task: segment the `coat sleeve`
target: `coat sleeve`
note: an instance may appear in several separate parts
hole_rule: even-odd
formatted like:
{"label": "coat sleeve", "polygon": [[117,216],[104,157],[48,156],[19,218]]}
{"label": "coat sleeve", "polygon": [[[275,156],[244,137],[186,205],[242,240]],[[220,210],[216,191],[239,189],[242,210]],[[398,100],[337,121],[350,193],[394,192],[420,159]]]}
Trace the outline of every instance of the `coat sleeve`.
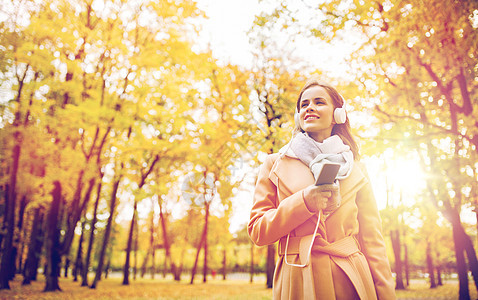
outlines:
{"label": "coat sleeve", "polygon": [[[359,238],[363,252],[368,261],[374,282],[378,299],[395,299],[395,284],[391,272],[390,266],[386,252],[385,243],[382,234],[382,227],[379,213],[371,185],[369,180],[366,185],[360,189],[357,195],[357,199],[359,228]],[[365,168],[362,166],[362,172],[368,177]]]}
{"label": "coat sleeve", "polygon": [[274,243],[300,225],[315,214],[308,210],[304,202],[302,189],[279,202],[277,195],[277,186],[269,179],[269,175],[276,159],[279,159],[277,154],[274,155],[269,155],[261,167],[258,176],[254,193],[253,206],[251,210],[250,219],[248,225],[248,232],[251,239],[258,246],[268,245]]}

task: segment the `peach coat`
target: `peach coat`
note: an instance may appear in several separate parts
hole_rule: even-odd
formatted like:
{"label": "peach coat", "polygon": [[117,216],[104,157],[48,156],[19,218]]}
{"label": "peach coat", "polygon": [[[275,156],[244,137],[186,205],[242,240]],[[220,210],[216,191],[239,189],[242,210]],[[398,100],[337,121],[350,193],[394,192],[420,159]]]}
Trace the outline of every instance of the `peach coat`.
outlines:
{"label": "peach coat", "polygon": [[295,157],[288,155],[281,157],[276,153],[267,157],[259,172],[254,195],[254,202],[248,227],[249,235],[255,244],[261,246],[279,242],[278,250],[279,258],[276,265],[273,284],[273,299],[395,299],[394,281],[391,272],[381,231],[381,221],[368,177],[364,167],[360,162],[355,161],[350,176],[340,182],[341,205],[329,215],[321,218],[308,267],[301,268],[287,265],[284,260],[286,237],[290,232],[290,237],[287,253],[289,263],[301,264],[305,263],[312,236],[317,223],[317,215],[309,211],[304,203],[302,190],[308,186],[314,184],[314,178],[308,167]]}

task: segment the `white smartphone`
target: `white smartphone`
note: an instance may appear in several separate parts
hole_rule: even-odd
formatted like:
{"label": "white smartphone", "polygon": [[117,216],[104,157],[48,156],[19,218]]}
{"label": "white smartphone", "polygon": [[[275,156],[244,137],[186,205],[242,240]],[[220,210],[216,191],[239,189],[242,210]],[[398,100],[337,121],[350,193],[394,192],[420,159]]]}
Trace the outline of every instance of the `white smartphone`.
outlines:
{"label": "white smartphone", "polygon": [[340,164],[334,163],[325,163],[322,168],[320,173],[316,181],[315,185],[330,184],[334,183],[335,180],[337,175],[340,168]]}

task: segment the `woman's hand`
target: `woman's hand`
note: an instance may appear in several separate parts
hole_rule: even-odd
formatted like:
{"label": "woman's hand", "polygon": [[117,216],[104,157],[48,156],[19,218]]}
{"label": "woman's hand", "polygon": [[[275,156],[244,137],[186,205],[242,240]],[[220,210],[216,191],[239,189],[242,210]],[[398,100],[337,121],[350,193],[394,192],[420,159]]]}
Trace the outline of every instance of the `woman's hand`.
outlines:
{"label": "woman's hand", "polygon": [[304,201],[308,209],[313,212],[317,212],[322,209],[324,214],[330,214],[334,210],[340,206],[341,199],[338,184],[326,184],[317,186],[313,185],[308,187],[303,190]]}

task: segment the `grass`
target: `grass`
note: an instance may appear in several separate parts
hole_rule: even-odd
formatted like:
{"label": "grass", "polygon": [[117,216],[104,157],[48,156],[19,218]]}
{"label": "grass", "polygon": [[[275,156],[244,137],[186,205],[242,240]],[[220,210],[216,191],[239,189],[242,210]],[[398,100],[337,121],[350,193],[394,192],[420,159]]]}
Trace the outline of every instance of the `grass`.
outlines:
{"label": "grass", "polygon": [[92,299],[96,300],[105,299],[182,299],[251,299],[255,300],[264,299],[272,299],[272,291],[265,288],[265,281],[259,280],[251,284],[246,278],[223,281],[217,277],[214,279],[209,279],[205,285],[202,281],[202,276],[197,276],[194,285],[189,284],[189,278],[184,277],[184,281],[176,282],[168,278],[164,279],[157,276],[156,279],[149,279],[145,278],[130,281],[130,285],[126,286],[122,285],[122,278],[118,277],[109,278],[99,282],[96,289],[91,289],[87,287],[81,287],[79,282],[73,282],[72,279],[64,278],[60,278],[60,286],[63,291],[49,292],[43,292],[44,281],[41,275],[38,281],[28,286],[21,286],[22,276],[17,276],[14,280],[10,282],[10,290],[4,290],[0,291],[0,299]]}
{"label": "grass", "polygon": [[[436,288],[430,289],[429,284],[423,280],[418,281],[412,281],[409,287],[405,290],[400,290],[396,291],[397,299],[429,299],[444,300],[451,299],[455,300],[459,298],[458,295],[458,281],[455,280],[451,281],[445,282],[443,286],[440,286]],[[469,282],[470,299],[477,299],[477,292],[472,278]]]}
{"label": "grass", "polygon": [[[122,279],[118,276],[100,281],[96,289],[79,286],[79,282],[74,282],[70,279],[60,278],[61,291],[43,293],[44,283],[42,278],[28,286],[21,286],[21,276],[17,276],[10,284],[11,290],[0,290],[0,299],[92,299],[96,300],[107,299],[232,299],[272,299],[272,291],[265,288],[265,282],[262,277],[258,277],[257,282],[249,283],[246,274],[245,276],[225,281],[218,278],[214,279],[210,278],[206,284],[202,283],[202,276],[196,277],[195,284],[189,285],[187,276],[183,276],[185,281],[175,282],[169,278],[148,279],[144,278],[133,281],[127,286],[121,285]],[[458,287],[457,282],[449,282],[444,285],[434,289],[429,289],[425,281],[414,281],[407,290],[397,292],[397,299],[458,299]],[[470,291],[472,300],[477,298],[477,293],[470,281]]]}

